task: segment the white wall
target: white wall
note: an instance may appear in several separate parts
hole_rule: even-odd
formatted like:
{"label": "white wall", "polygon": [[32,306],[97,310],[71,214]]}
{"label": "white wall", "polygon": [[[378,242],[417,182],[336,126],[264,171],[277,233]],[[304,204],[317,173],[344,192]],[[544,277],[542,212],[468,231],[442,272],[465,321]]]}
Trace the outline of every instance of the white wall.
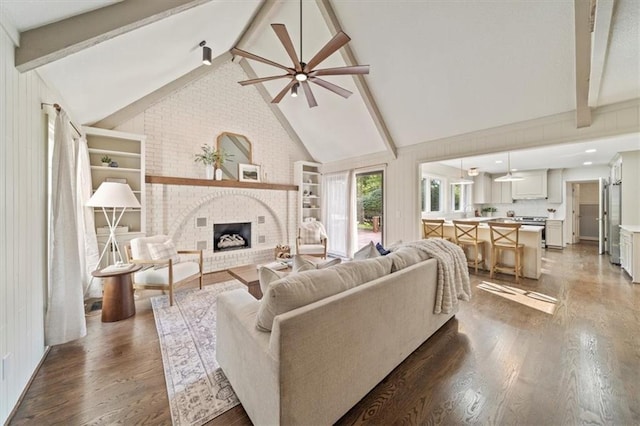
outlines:
{"label": "white wall", "polygon": [[[471,202],[473,197],[473,186],[471,185],[465,189],[468,208],[467,212],[452,212],[452,192],[451,183],[460,178],[460,169],[436,163],[421,164],[421,169],[422,177],[433,177],[442,178],[442,190],[444,191],[443,206],[443,211],[436,213],[428,213],[422,212],[422,218],[435,217],[445,217],[448,219],[454,219],[468,216],[473,216],[473,206]],[[418,200],[420,204],[420,198]]]}
{"label": "white wall", "polygon": [[[203,144],[215,145],[218,135],[224,132],[242,134],[251,140],[253,163],[261,166],[267,182],[289,184],[293,182],[293,163],[299,160],[311,160],[304,148],[291,138],[255,88],[240,86],[237,82],[249,78],[239,66],[227,61],[203,77],[166,97],[129,121],[121,125],[116,129],[146,135],[145,159],[147,175],[205,178],[204,166],[194,163],[194,156]],[[295,240],[297,224],[296,192],[289,191],[204,187],[170,186],[146,184],[147,235],[169,234],[179,247],[187,249],[207,243],[205,254],[205,271],[219,270],[243,263],[262,263],[273,259],[273,248],[278,244],[292,244]],[[212,254],[212,223],[253,222],[252,249],[216,254]],[[208,227],[195,228],[195,218],[208,218]],[[264,217],[265,223],[257,224],[257,216]]]}
{"label": "white wall", "polygon": [[622,184],[621,193],[622,203],[621,210],[622,216],[621,224],[626,225],[640,225],[640,150],[636,151],[621,153],[622,161]]}
{"label": "white wall", "polygon": [[[49,91],[37,74],[33,72],[21,74],[14,68],[14,44],[0,25],[0,360],[4,358],[4,372],[0,371],[0,423],[4,423],[42,357],[44,353],[44,298],[46,282],[46,227],[46,169],[47,147],[45,136],[45,118],[40,108],[40,101],[52,102],[60,99],[47,99]],[[5,18],[0,7],[0,23],[7,24]]]}
{"label": "white wall", "polygon": [[593,122],[590,127],[578,129],[575,126],[575,112],[570,112],[458,136],[424,143],[398,149],[398,156],[396,160],[387,154],[380,154],[337,162],[324,164],[321,170],[325,173],[384,163],[388,164],[385,197],[387,212],[386,241],[417,239],[420,235],[419,174],[419,164],[469,156],[571,142],[576,142],[616,135],[640,132],[640,100],[636,99],[632,101],[598,108],[593,111]]}

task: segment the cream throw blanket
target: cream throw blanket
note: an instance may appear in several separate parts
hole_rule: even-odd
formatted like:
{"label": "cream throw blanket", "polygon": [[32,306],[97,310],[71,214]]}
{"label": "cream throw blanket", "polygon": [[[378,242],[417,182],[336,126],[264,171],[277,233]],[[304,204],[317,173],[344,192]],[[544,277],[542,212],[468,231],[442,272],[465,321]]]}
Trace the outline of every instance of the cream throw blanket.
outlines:
{"label": "cream throw blanket", "polygon": [[457,245],[445,240],[437,239],[426,239],[405,244],[404,246],[415,248],[425,253],[436,260],[438,269],[436,299],[434,309],[435,314],[443,313],[445,314],[450,313],[458,303],[458,299],[468,301],[471,299],[471,289],[466,256],[463,250]]}

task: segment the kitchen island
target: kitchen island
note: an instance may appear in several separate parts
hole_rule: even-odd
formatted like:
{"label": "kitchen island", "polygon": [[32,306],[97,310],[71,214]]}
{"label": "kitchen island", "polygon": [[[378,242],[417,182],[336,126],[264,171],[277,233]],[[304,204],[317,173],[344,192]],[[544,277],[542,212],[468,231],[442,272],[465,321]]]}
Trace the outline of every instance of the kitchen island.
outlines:
{"label": "kitchen island", "polygon": [[[522,261],[523,267],[523,276],[527,278],[539,279],[542,272],[542,250],[541,246],[542,240],[542,227],[523,225],[519,231],[519,242],[524,245],[524,256]],[[485,241],[485,252],[482,257],[486,260],[486,268],[489,269],[491,264],[491,239],[489,226],[483,221],[494,220],[495,218],[475,218],[466,220],[473,221],[478,219],[482,220],[478,228],[478,239]],[[444,236],[449,237],[452,242],[455,242],[455,229],[452,222],[446,221],[444,225]],[[502,263],[511,264],[515,263],[514,253],[508,252],[503,253]],[[473,254],[468,252],[467,257],[472,258]]]}

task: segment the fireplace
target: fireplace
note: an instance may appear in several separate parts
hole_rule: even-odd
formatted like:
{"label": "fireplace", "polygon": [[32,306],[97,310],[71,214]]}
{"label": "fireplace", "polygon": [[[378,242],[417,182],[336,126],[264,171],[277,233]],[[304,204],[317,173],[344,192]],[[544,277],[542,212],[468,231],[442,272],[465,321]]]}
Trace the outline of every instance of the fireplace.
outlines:
{"label": "fireplace", "polygon": [[213,252],[219,252],[251,248],[251,225],[250,221],[245,223],[235,223],[213,224]]}

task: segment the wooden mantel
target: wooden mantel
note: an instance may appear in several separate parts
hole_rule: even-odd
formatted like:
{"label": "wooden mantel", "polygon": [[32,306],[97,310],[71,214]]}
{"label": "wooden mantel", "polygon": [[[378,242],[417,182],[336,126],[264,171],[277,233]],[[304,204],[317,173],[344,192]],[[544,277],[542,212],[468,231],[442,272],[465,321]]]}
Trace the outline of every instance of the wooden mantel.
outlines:
{"label": "wooden mantel", "polygon": [[235,188],[252,189],[273,190],[298,191],[298,185],[290,185],[269,183],[253,182],[245,182],[230,180],[224,180],[220,181],[205,179],[200,179],[177,177],[145,175],[145,183],[171,185],[196,186],[207,186],[214,187]]}

